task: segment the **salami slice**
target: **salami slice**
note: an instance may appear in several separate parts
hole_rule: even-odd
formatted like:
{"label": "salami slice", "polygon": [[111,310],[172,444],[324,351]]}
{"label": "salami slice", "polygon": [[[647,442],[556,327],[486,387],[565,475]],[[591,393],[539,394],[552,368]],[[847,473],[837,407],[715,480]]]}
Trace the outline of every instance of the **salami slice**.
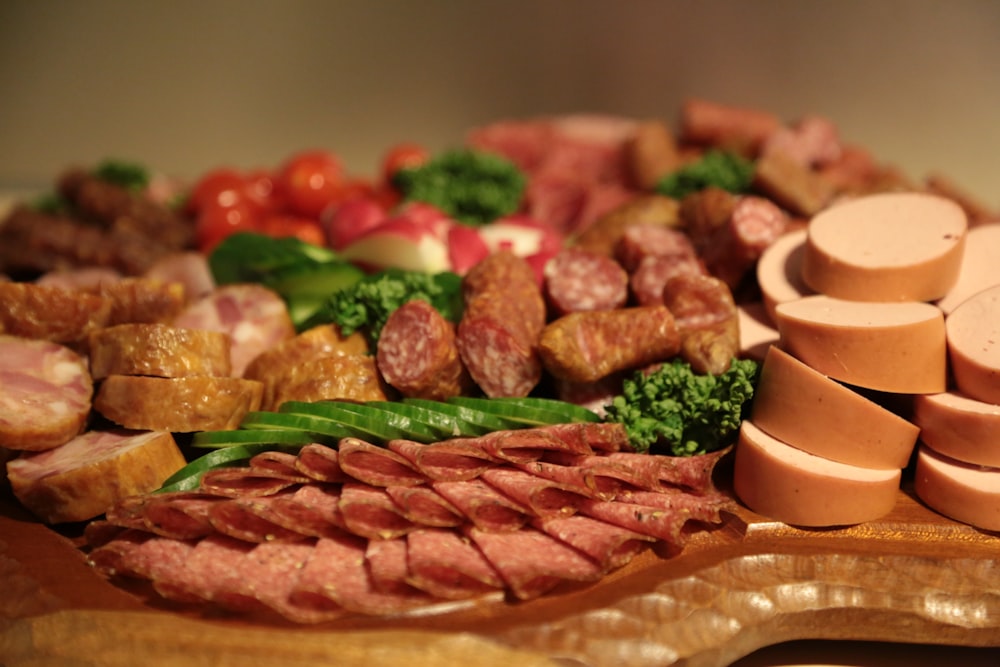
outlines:
{"label": "salami slice", "polygon": [[533,525],[549,535],[582,552],[599,564],[605,573],[626,565],[636,555],[655,541],[653,537],[578,514],[566,517],[552,517],[535,521]]}
{"label": "salami slice", "polygon": [[127,551],[123,556],[120,565],[120,572],[133,577],[150,581],[158,593],[166,598],[185,602],[195,602],[198,598],[185,590],[179,583],[183,581],[183,573],[186,560],[197,542],[176,540],[154,536]]}
{"label": "salami slice", "polygon": [[348,483],[343,485],[339,502],[339,508],[345,528],[354,535],[372,539],[389,539],[403,535],[415,529],[417,525],[409,520],[393,501],[384,488],[375,488],[362,484]]}
{"label": "salami slice", "polygon": [[278,451],[276,450],[262,452],[253,456],[249,461],[249,468],[253,470],[264,470],[292,477],[304,477],[304,473],[298,470],[296,466],[297,456],[289,452]]}
{"label": "salami slice", "polygon": [[386,382],[400,392],[403,396],[439,400],[466,393],[472,383],[459,354],[456,342],[455,326],[428,302],[417,299],[405,303],[390,314],[382,330],[377,345],[376,359],[378,368]]}
{"label": "salami slice", "polygon": [[386,492],[405,517],[415,524],[432,527],[455,527],[461,525],[465,519],[461,512],[442,496],[432,489],[425,486],[391,486],[386,488]]}
{"label": "salami slice", "polygon": [[383,487],[391,485],[413,485],[425,482],[427,478],[406,458],[388,449],[373,445],[357,438],[349,437],[340,440],[338,447],[339,454],[338,461],[341,470],[354,479],[376,486]]}
{"label": "salami slice", "polygon": [[[539,460],[516,465],[518,468],[538,477],[560,483],[572,489],[577,493],[589,497],[602,497],[592,470],[584,466],[568,465]],[[612,499],[614,494],[609,494],[605,499]]]}
{"label": "salami slice", "polygon": [[315,443],[305,445],[299,452],[295,464],[296,470],[313,480],[321,482],[341,483],[351,479],[341,468],[339,462],[339,455],[337,450],[327,446]]}
{"label": "salami slice", "polygon": [[487,559],[496,569],[512,593],[518,598],[524,600],[534,599],[566,580],[579,581],[595,581],[603,575],[602,568],[594,561],[577,550],[543,532],[533,528],[528,528],[506,533],[497,533],[471,528],[467,532],[472,541],[480,548]]}
{"label": "salami slice", "polygon": [[126,567],[128,553],[146,541],[154,537],[151,533],[138,529],[126,529],[107,541],[92,548],[88,554],[87,559],[90,564],[107,577],[128,576],[132,574]]}
{"label": "salami slice", "polygon": [[240,573],[234,564],[245,557],[257,545],[220,534],[213,534],[200,540],[185,560],[182,576],[176,583],[183,586],[187,592],[205,601],[214,603],[225,609],[237,612],[260,612],[266,610],[266,606],[252,596],[240,591],[241,584]]}
{"label": "salami slice", "polygon": [[259,497],[271,495],[305,481],[305,477],[293,476],[267,470],[238,467],[225,467],[210,470],[205,473],[201,479],[199,489],[202,493],[231,497]]}
{"label": "salami slice", "polygon": [[0,447],[28,451],[40,451],[54,448],[69,441],[83,430],[90,414],[93,383],[85,359],[71,349],[57,343],[0,335]]}
{"label": "salami slice", "polygon": [[290,496],[290,490],[270,496],[238,498],[228,499],[212,506],[209,512],[209,519],[212,525],[218,532],[247,542],[259,543],[275,541],[289,541],[302,540],[305,536],[276,522],[276,514],[272,507],[277,499]]}
{"label": "salami slice", "polygon": [[713,479],[714,472],[720,461],[733,451],[731,447],[692,457],[676,457],[668,456],[656,457],[660,465],[658,476],[662,483],[684,487],[696,493],[707,493],[715,490]]}
{"label": "salami slice", "polygon": [[474,478],[493,465],[500,459],[484,451],[483,447],[473,439],[455,438],[435,443],[425,444],[402,440],[394,440],[387,443],[388,449],[405,457],[410,461],[429,479],[437,481],[457,481]]}
{"label": "salami slice", "polygon": [[623,307],[628,299],[628,274],[617,261],[605,255],[576,248],[564,248],[545,264],[544,281],[545,296],[552,311],[557,317],[572,312],[613,309]]}
{"label": "salami slice", "polygon": [[146,530],[160,536],[176,539],[194,539],[208,535],[214,530],[208,518],[210,507],[224,499],[218,496],[194,492],[174,492],[142,496],[134,496],[124,499],[108,510],[106,514],[107,520],[117,525],[126,525],[141,526]]}
{"label": "salami slice", "polygon": [[435,529],[420,529],[407,535],[408,581],[415,587],[436,597],[451,600],[462,600],[504,589],[504,581],[478,548],[455,531]]}
{"label": "salami slice", "polygon": [[277,524],[302,535],[316,537],[330,537],[346,527],[339,508],[340,488],[316,484],[308,484],[300,487],[290,495],[280,495],[270,505],[270,520]]}
{"label": "salami slice", "polygon": [[716,524],[721,521],[720,513],[724,510],[733,510],[735,506],[731,498],[721,493],[716,492],[708,495],[697,495],[683,492],[678,489],[667,491],[628,490],[620,494],[615,500],[631,504],[654,508],[670,512],[679,512],[686,513],[690,519]]}
{"label": "salami slice", "polygon": [[535,516],[544,517],[560,515],[564,516],[575,513],[579,501],[586,496],[579,493],[573,487],[535,476],[525,471],[511,468],[496,467],[486,471],[481,476],[482,480],[509,498],[530,509]]}
{"label": "salami slice", "polygon": [[556,424],[538,427],[538,431],[554,436],[564,443],[568,451],[580,454],[587,454],[597,451],[608,453],[631,449],[626,429],[620,423],[610,422],[573,422],[575,423]]}
{"label": "salami slice", "polygon": [[565,452],[579,454],[592,452],[588,444],[580,437],[559,437],[568,435],[563,430],[550,430],[544,427],[495,432],[475,439],[489,455],[501,460],[516,464],[526,463],[537,460],[552,452]]}
{"label": "salami slice", "polygon": [[516,530],[523,526],[531,516],[530,509],[501,493],[480,479],[456,482],[434,482],[431,486],[461,512],[473,524],[482,530],[498,532],[508,532]]}
{"label": "salami slice", "polygon": [[625,270],[630,274],[634,273],[646,257],[659,257],[672,258],[678,261],[697,260],[697,252],[691,240],[685,232],[665,225],[645,223],[627,226],[624,230],[615,250],[615,256]]}
{"label": "salami slice", "polygon": [[406,538],[400,537],[386,540],[369,540],[365,553],[365,558],[371,582],[372,588],[381,593],[417,598],[424,596],[429,601],[434,600],[427,592],[416,588],[409,583],[408,547]]}
{"label": "salami slice", "polygon": [[661,540],[674,547],[681,546],[684,541],[683,528],[689,517],[685,512],[666,510],[625,502],[588,500],[581,504],[579,512],[584,515]]}
{"label": "salami slice", "polygon": [[640,261],[635,271],[630,274],[629,284],[631,293],[637,306],[654,306],[663,304],[663,289],[668,280],[679,275],[705,275],[707,270],[700,259],[681,256],[665,256],[653,255],[644,258]]}

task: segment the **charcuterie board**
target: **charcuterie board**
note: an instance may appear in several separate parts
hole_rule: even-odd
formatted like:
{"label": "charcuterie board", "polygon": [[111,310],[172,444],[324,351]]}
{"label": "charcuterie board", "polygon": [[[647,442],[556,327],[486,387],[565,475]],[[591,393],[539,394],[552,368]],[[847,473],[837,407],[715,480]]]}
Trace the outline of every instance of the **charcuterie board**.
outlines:
{"label": "charcuterie board", "polygon": [[474,659],[480,665],[609,665],[724,665],[767,646],[798,639],[853,640],[1000,648],[1000,536],[948,520],[924,507],[904,486],[893,511],[878,522],[834,529],[803,530],[775,522],[740,508],[717,529],[695,535],[679,554],[647,552],[597,584],[565,588],[526,604],[489,598],[458,608],[394,618],[347,618],[319,626],[302,627],[271,620],[219,615],[164,602],[142,590],[112,585],[87,565],[78,532],[69,527],[57,532],[33,520],[6,494],[0,515],[0,577],[4,593],[0,598],[0,663],[11,666],[22,664],[69,665],[85,654],[91,664],[210,665],[246,658],[256,665],[334,664],[341,665],[384,664],[451,665]]}

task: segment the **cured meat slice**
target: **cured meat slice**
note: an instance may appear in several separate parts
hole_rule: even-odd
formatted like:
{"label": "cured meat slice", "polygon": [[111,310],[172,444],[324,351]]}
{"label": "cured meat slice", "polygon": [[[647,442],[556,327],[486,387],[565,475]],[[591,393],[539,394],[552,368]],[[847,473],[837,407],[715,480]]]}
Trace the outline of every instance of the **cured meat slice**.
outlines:
{"label": "cured meat slice", "polygon": [[125,575],[150,581],[157,592],[165,598],[185,602],[193,602],[199,600],[182,586],[185,562],[194,549],[196,541],[185,541],[153,536],[123,553],[119,572]]}
{"label": "cured meat slice", "polygon": [[221,534],[213,534],[199,541],[186,558],[182,575],[177,581],[188,593],[206,601],[212,602],[228,610],[239,612],[261,612],[267,609],[265,605],[244,591],[240,591],[242,574],[233,565],[254,549],[256,545]]}
{"label": "cured meat slice", "polygon": [[579,513],[596,519],[661,540],[672,546],[681,546],[684,541],[683,527],[689,518],[686,512],[667,510],[627,502],[613,501],[588,500],[580,505]]}
{"label": "cured meat slice", "polygon": [[623,307],[628,297],[628,273],[613,259],[603,254],[570,247],[563,249],[547,262],[544,269],[544,283],[545,295],[552,312],[559,316],[572,312],[613,309]]}
{"label": "cured meat slice", "polygon": [[258,497],[271,495],[305,481],[305,477],[291,476],[273,471],[240,467],[224,467],[210,470],[203,475],[200,481],[199,490],[205,493],[230,497]]}
{"label": "cured meat slice", "polygon": [[92,547],[87,556],[88,562],[100,572],[108,577],[130,574],[124,567],[126,554],[144,542],[152,538],[152,534],[140,529],[126,529],[104,543]]}
{"label": "cured meat slice", "polygon": [[228,334],[232,340],[231,355],[231,372],[233,376],[241,377],[249,363],[262,352],[295,335],[295,331],[284,300],[274,291],[257,284],[236,284],[219,287],[208,295],[190,304],[171,322],[177,327],[218,331]]}
{"label": "cured meat slice", "polygon": [[111,375],[103,380],[93,401],[94,408],[108,419],[126,428],[141,430],[160,430],[179,432],[234,429],[248,412],[259,409],[263,386],[258,382],[241,378],[199,376],[168,378],[121,375]]}
{"label": "cured meat slice", "polygon": [[347,481],[351,479],[339,466],[339,455],[337,450],[327,446],[315,443],[304,445],[298,453],[295,466],[297,470],[311,479],[322,482],[338,483]]}
{"label": "cured meat slice", "polygon": [[718,492],[706,495],[697,495],[684,492],[678,489],[666,491],[627,490],[621,493],[616,497],[616,501],[672,512],[681,512],[687,514],[688,518],[708,523],[717,523],[721,521],[720,513],[724,510],[733,510],[735,506],[734,502],[727,496]]}
{"label": "cured meat slice", "polygon": [[508,532],[521,528],[530,518],[530,509],[501,493],[480,479],[456,482],[433,482],[431,487],[462,512],[472,524],[485,531]]}
{"label": "cured meat slice", "polygon": [[398,537],[393,539],[379,540],[369,540],[365,553],[365,559],[372,586],[377,591],[390,594],[418,597],[422,595],[426,596],[428,602],[434,599],[425,592],[416,588],[409,583],[408,548],[406,538]]}
{"label": "cured meat slice", "polygon": [[455,531],[436,529],[419,529],[406,536],[409,573],[408,580],[411,585],[436,597],[449,600],[462,600],[503,589],[504,581],[479,548]]}
{"label": "cured meat slice", "polygon": [[635,271],[630,274],[630,289],[636,304],[640,306],[655,306],[663,304],[663,289],[668,280],[678,275],[705,275],[707,271],[700,259],[681,256],[669,256],[653,255],[644,258],[640,261]]}
{"label": "cured meat slice", "polygon": [[169,432],[136,432],[120,430],[89,431],[56,448],[42,452],[27,453],[7,463],[8,480],[15,495],[26,508],[48,523],[58,523],[88,520],[102,514],[120,500],[128,496],[148,493],[160,487],[167,478],[185,465],[186,461]]}
{"label": "cured meat slice", "polygon": [[[584,466],[574,465],[566,465],[558,463],[539,460],[516,465],[518,468],[538,477],[556,482],[572,489],[577,493],[589,497],[602,497],[593,470]],[[615,495],[611,493],[604,499],[610,499]]]}
{"label": "cured meat slice", "polygon": [[425,486],[391,486],[386,488],[386,492],[405,517],[415,524],[434,527],[453,527],[461,525],[465,519],[461,512],[442,496],[432,489]]}
{"label": "cured meat slice", "polygon": [[316,484],[307,484],[300,487],[289,496],[283,495],[275,499],[270,507],[272,521],[300,534],[315,537],[329,537],[339,533],[341,529],[346,529],[340,509],[340,488]]}
{"label": "cured meat slice", "polygon": [[200,375],[217,376],[228,376],[231,370],[230,353],[230,339],[222,332],[186,329],[155,323],[135,323],[112,326],[93,332],[89,338],[89,354],[91,373],[94,379],[102,379],[110,375],[144,375],[160,377],[179,377]]}
{"label": "cured meat slice", "polygon": [[0,283],[0,301],[4,306],[0,311],[0,332],[13,336],[68,344],[86,340],[90,333],[106,325],[111,311],[111,301],[103,296],[78,290],[66,290],[58,287],[19,282],[6,281]]}
{"label": "cured meat slice", "polygon": [[534,599],[553,588],[563,581],[595,581],[603,575],[602,569],[596,562],[577,550],[541,531],[531,528],[524,528],[513,532],[497,533],[471,528],[466,533],[482,551],[486,558],[496,569],[513,595],[522,600]]}
{"label": "cured meat slice", "polygon": [[538,352],[546,369],[557,377],[578,382],[595,381],[617,371],[644,366],[673,357],[680,349],[680,337],[672,315],[664,305],[591,312],[573,313],[554,320],[545,327],[538,342]]}
{"label": "cured meat slice", "polygon": [[631,449],[627,432],[621,423],[607,422],[575,422],[538,427],[539,431],[555,436],[567,445],[570,451],[583,454],[599,451],[608,453]]}
{"label": "cured meat slice", "polygon": [[280,474],[295,477],[302,477],[304,474],[296,468],[297,456],[293,453],[274,450],[262,452],[253,456],[248,463],[249,467],[254,470],[266,470]]}
{"label": "cured meat slice", "polygon": [[690,238],[684,231],[660,224],[645,223],[626,226],[615,249],[615,255],[623,268],[630,274],[634,273],[647,257],[659,257],[670,258],[680,262],[697,259],[697,252]]}
{"label": "cured meat slice", "polygon": [[215,530],[207,517],[210,507],[223,499],[219,496],[195,492],[179,491],[156,494],[130,496],[123,499],[107,510],[106,515],[107,521],[115,525],[142,529],[160,536],[176,539],[195,539],[209,534]]}
{"label": "cured meat slice", "polygon": [[578,514],[566,517],[552,517],[534,521],[533,525],[549,535],[580,551],[599,564],[605,573],[625,565],[636,555],[655,541],[653,537]]}
{"label": "cured meat slice", "polygon": [[57,343],[0,335],[0,447],[17,450],[40,451],[56,447],[69,441],[83,430],[90,414],[93,385],[86,360],[71,349]]}
{"label": "cured meat slice", "polygon": [[625,229],[634,224],[653,224],[667,226],[677,226],[680,222],[678,201],[663,195],[638,193],[630,199],[599,217],[573,239],[573,246],[611,256],[615,253],[619,241]]}
{"label": "cured meat slice", "polygon": [[382,330],[377,345],[376,359],[378,368],[385,381],[406,397],[441,400],[466,393],[473,383],[461,360],[456,342],[455,326],[427,301],[416,299],[405,303],[390,314]]}
{"label": "cured meat slice", "polygon": [[302,569],[291,596],[292,601],[301,606],[321,609],[341,607],[345,610],[358,613],[388,615],[402,612],[414,607],[427,604],[428,600],[425,593],[406,593],[379,591],[373,584],[365,557],[368,541],[356,536],[344,534],[336,537],[317,540],[312,556]]}
{"label": "cured meat slice", "polygon": [[500,460],[484,450],[480,443],[471,438],[456,438],[435,443],[425,444],[404,440],[391,440],[386,444],[389,450],[403,456],[413,463],[421,473],[431,480],[442,481],[457,481],[474,478]]}
{"label": "cured meat slice", "polygon": [[614,498],[621,490],[629,488],[655,489],[660,486],[659,476],[660,464],[656,457],[643,454],[617,453],[612,455],[551,455],[546,458],[550,462],[588,470],[594,482],[596,490],[601,497]]}
{"label": "cured meat slice", "polygon": [[338,447],[338,463],[342,471],[354,479],[376,486],[383,487],[391,485],[413,485],[425,482],[427,478],[406,458],[388,449],[373,445],[357,438],[348,437],[340,440]]}
{"label": "cured meat slice", "polygon": [[481,479],[497,490],[518,503],[530,509],[535,516],[542,517],[573,514],[580,500],[585,497],[570,486],[535,476],[525,471],[511,468],[496,467],[482,473]]}
{"label": "cured meat slice", "polygon": [[476,438],[486,452],[498,459],[512,463],[525,463],[539,459],[550,452],[591,453],[589,446],[579,438],[563,438],[542,428],[530,428],[496,432]]}
{"label": "cured meat slice", "polygon": [[379,375],[374,357],[366,354],[345,354],[320,357],[296,366],[285,375],[281,382],[270,382],[273,390],[270,395],[270,403],[264,409],[277,410],[284,402],[293,401],[313,402],[325,400],[344,400],[358,402],[386,400],[392,391]]}
{"label": "cured meat slice", "polygon": [[415,529],[416,524],[409,520],[393,501],[384,488],[375,488],[362,484],[348,483],[343,485],[339,501],[339,509],[345,529],[356,535],[372,539],[389,539],[403,535]]}
{"label": "cured meat slice", "polygon": [[292,492],[288,491],[269,496],[228,499],[212,506],[209,512],[209,519],[213,527],[220,533],[248,542],[259,543],[277,541],[294,541],[304,539],[304,535],[282,525],[276,519],[277,515],[272,506],[278,499],[290,496]]}
{"label": "cured meat slice", "polygon": [[732,452],[732,446],[717,451],[699,455],[687,457],[662,456],[656,457],[660,465],[659,476],[660,481],[666,484],[684,487],[696,493],[705,493],[715,490],[713,478],[716,467],[722,459]]}

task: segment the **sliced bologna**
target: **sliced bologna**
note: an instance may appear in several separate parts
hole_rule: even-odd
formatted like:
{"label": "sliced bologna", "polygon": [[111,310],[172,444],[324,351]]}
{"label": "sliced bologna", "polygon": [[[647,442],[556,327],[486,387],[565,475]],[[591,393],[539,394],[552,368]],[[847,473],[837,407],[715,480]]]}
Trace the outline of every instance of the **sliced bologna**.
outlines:
{"label": "sliced bologna", "polygon": [[83,430],[90,414],[93,384],[85,359],[72,350],[57,343],[0,335],[0,447],[16,450],[40,451],[56,447],[69,441]]}
{"label": "sliced bologna", "polygon": [[756,266],[757,282],[760,288],[764,307],[768,317],[772,323],[776,320],[775,308],[778,304],[794,300],[813,293],[803,280],[801,270],[808,231],[802,228],[784,234],[764,250]]}
{"label": "sliced bologna", "polygon": [[866,196],[827,208],[813,217],[808,226],[808,237],[802,261],[803,280],[815,291],[837,298],[862,301],[931,301],[944,297],[956,283],[961,265],[968,223],[964,212],[954,201],[934,195],[914,192],[894,192]]}
{"label": "sliced bologna", "polygon": [[906,393],[937,393],[945,390],[947,355],[943,312],[931,304],[915,302],[876,303],[842,300],[823,295],[815,295],[778,305],[776,309],[780,346],[801,361],[827,376],[849,384],[879,391]]}
{"label": "sliced bologna", "polygon": [[1000,531],[1000,469],[971,465],[940,454],[927,447],[922,447],[918,450],[915,473],[914,491],[923,502],[936,511],[955,520],[986,530]]}
{"label": "sliced bologna", "polygon": [[976,465],[1000,468],[1000,405],[975,400],[954,391],[935,394],[914,396],[913,420],[920,429],[920,440],[927,446],[945,456]]}
{"label": "sliced bologna", "polygon": [[966,300],[947,317],[946,323],[949,360],[955,383],[959,391],[970,397],[987,403],[1000,404],[1000,284],[982,291]]}
{"label": "sliced bologna", "polygon": [[112,326],[93,332],[89,338],[89,355],[92,376],[97,380],[116,374],[164,377],[209,376],[228,376],[231,370],[230,351],[230,339],[226,334],[216,331],[185,329],[157,323],[136,323]]}
{"label": "sliced bologna", "polygon": [[734,490],[740,500],[752,510],[764,516],[795,526],[818,527],[856,524],[876,520],[891,511],[895,504],[901,479],[901,469],[879,470],[854,466],[820,457],[796,448],[766,434],[750,421],[744,421],[741,427],[734,463]]}
{"label": "sliced bologna", "polygon": [[88,431],[62,446],[42,452],[26,454],[7,463],[8,480],[15,495],[25,507],[48,523],[58,523],[88,520],[102,514],[126,496],[148,493],[160,487],[167,478],[187,463],[169,431],[140,433],[115,430],[111,431]]}
{"label": "sliced bologna", "polygon": [[852,465],[880,469],[900,469],[906,466],[917,440],[919,428],[913,424],[804,364],[782,350],[772,347],[763,362],[753,404],[751,419],[756,426],[773,437],[815,455]]}
{"label": "sliced bologna", "polygon": [[1000,222],[987,223],[970,228],[966,237],[966,244],[962,264],[957,281],[944,297],[937,301],[937,305],[947,314],[951,312],[967,299],[980,291],[1000,284],[1000,264],[997,260],[997,250],[1000,246]]}
{"label": "sliced bologna", "polygon": [[94,399],[94,408],[108,419],[126,428],[142,430],[167,430],[173,432],[234,429],[248,412],[259,409],[263,390],[261,382],[233,377],[219,377],[197,376],[173,378],[164,378],[140,376],[112,375],[103,380]]}

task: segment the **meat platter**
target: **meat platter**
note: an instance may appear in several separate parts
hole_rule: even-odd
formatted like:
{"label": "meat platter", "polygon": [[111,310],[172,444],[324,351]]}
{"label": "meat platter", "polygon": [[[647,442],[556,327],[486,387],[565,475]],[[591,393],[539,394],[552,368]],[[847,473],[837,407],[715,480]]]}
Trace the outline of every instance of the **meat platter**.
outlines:
{"label": "meat platter", "polygon": [[[432,159],[408,147],[378,185],[339,182],[319,209],[312,193],[297,203],[288,179],[275,206],[301,206],[293,215],[260,209],[247,236],[217,225],[204,189],[220,178],[249,198],[250,176],[213,173],[190,189],[182,208],[112,181],[134,171],[117,163],[65,174],[53,203],[19,207],[4,230],[6,271],[42,271],[39,280],[74,280],[68,260],[92,286],[18,278],[3,284],[0,329],[13,396],[27,395],[21,416],[5,408],[0,452],[9,458],[0,519],[0,571],[12,594],[2,598],[2,664],[70,664],[86,653],[97,665],[137,659],[160,664],[253,657],[255,664],[411,661],[608,665],[729,664],[760,648],[799,638],[994,648],[999,645],[995,425],[1000,418],[993,336],[1000,276],[986,249],[1000,230],[996,215],[940,178],[917,184],[843,146],[830,122],[813,116],[786,126],[772,116],[695,101],[686,107],[680,144],[661,123],[590,117],[503,123],[470,134],[473,148]],[[371,285],[417,291],[355,325],[343,313]],[[333,280],[319,300],[281,280],[281,253],[291,253],[310,280]],[[539,155],[521,151],[543,136],[542,163],[593,167],[586,183],[538,167]],[[199,284],[154,273],[161,258],[199,267]],[[329,157],[310,153],[282,169],[333,169]],[[71,219],[74,211],[110,222],[110,231]],[[421,176],[441,169],[449,178],[421,191]],[[129,236],[144,224],[165,248]],[[60,246],[57,229],[72,230],[81,242]],[[882,251],[909,236],[902,258]],[[395,525],[358,518],[383,511]],[[168,219],[178,238],[156,234]]]}
{"label": "meat platter", "polygon": [[987,647],[1000,645],[1000,599],[997,536],[943,519],[903,490],[893,511],[880,522],[842,529],[801,531],[742,510],[715,531],[698,536],[681,554],[665,559],[650,551],[598,585],[562,590],[534,602],[513,605],[491,598],[452,612],[391,619],[358,619],[305,628],[204,614],[157,600],[143,591],[116,588],[86,565],[73,532],[56,532],[34,521],[7,497],[0,518],[0,560],[4,582],[2,647],[8,664],[78,664],[77,655],[86,654],[93,664],[117,664],[140,655],[145,665],[207,665],[250,656],[259,665],[321,664],[358,665],[404,661],[436,667],[473,659],[484,665],[528,664],[639,665],[724,665],[765,646],[798,639],[857,640]]}

